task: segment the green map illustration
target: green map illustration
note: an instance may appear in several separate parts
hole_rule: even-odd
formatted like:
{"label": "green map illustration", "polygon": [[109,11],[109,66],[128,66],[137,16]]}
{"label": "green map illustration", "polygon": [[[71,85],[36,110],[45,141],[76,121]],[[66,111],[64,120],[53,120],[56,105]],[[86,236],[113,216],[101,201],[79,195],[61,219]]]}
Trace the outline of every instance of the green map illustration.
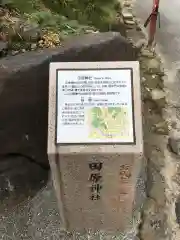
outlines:
{"label": "green map illustration", "polygon": [[122,106],[124,107],[105,107],[103,108],[99,107],[95,107],[90,110],[91,127],[97,131],[98,131],[98,135],[102,135],[105,137],[111,138],[116,136],[120,134],[124,134],[126,135],[129,129],[129,120],[128,111],[127,107]]}

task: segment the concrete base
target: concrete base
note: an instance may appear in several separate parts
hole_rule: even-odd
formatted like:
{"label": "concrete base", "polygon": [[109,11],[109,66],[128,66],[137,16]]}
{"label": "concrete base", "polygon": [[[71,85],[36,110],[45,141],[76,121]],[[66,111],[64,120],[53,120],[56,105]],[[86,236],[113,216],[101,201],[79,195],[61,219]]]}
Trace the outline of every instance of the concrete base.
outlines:
{"label": "concrete base", "polygon": [[135,200],[136,186],[141,164],[140,156],[127,154],[125,155],[94,156],[84,155],[79,155],[59,156],[59,160],[56,161],[56,165],[53,159],[53,155],[50,161],[52,170],[56,168],[56,177],[54,178],[54,182],[58,199],[61,214],[66,230],[81,232],[91,230],[96,231],[100,230],[113,231],[123,231],[128,228],[132,227],[132,220],[134,201]]}

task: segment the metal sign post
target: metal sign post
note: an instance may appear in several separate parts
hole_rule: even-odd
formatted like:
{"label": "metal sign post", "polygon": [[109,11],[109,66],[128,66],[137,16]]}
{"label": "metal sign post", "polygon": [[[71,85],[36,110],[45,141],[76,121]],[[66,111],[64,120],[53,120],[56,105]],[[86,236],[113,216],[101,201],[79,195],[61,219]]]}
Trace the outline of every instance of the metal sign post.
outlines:
{"label": "metal sign post", "polygon": [[152,46],[152,44],[153,44],[156,32],[156,28],[157,22],[158,20],[159,26],[160,29],[160,17],[159,6],[160,0],[153,0],[153,7],[152,12],[147,19],[144,24],[144,27],[148,27],[146,26],[150,25],[149,28],[149,33],[148,46]]}

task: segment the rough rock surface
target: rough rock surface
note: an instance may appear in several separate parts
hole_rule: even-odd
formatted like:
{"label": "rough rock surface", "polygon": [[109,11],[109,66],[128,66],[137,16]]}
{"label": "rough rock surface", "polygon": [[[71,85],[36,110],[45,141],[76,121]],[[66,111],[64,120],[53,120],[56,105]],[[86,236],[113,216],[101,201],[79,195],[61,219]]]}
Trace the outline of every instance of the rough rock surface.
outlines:
{"label": "rough rock surface", "polygon": [[[172,165],[167,167],[170,160],[167,157],[167,140],[169,132],[169,126],[164,115],[164,113],[167,107],[166,98],[167,96],[164,90],[164,73],[161,61],[156,52],[146,47],[146,43],[145,36],[142,36],[142,32],[137,33],[137,27],[135,26],[127,31],[127,37],[137,46],[142,47],[139,56],[141,71],[142,101],[143,101],[144,131],[144,142],[145,156],[147,160],[147,175],[146,190],[147,198],[141,212],[141,223],[139,226],[139,232],[138,237],[142,240],[162,240],[169,239],[168,224],[168,219],[171,214],[168,208],[169,202],[167,202],[167,195],[169,190],[167,186],[170,182],[170,177],[172,170]],[[124,3],[124,7],[132,10],[133,1],[129,0],[122,0]],[[125,6],[128,1],[131,6]],[[145,40],[143,44],[142,38]],[[168,211],[169,217],[167,214]]]}
{"label": "rough rock surface", "polygon": [[[1,179],[10,179],[15,191],[18,184],[22,181],[30,185],[28,187],[36,186],[38,181],[42,180],[47,178],[47,171],[49,167],[47,153],[47,135],[48,113],[48,92],[49,70],[49,62],[55,62],[66,61],[70,62],[81,61],[128,61],[137,59],[137,52],[128,41],[118,33],[112,32],[107,33],[97,33],[74,38],[55,50],[47,50],[35,52],[27,52],[23,54],[12,57],[8,57],[0,60],[0,112],[0,175]],[[38,178],[33,174],[29,174],[27,179],[27,167],[30,171],[38,173]],[[9,155],[14,162],[7,160],[5,170],[3,164],[6,160]],[[18,156],[23,157],[23,164],[18,164]],[[7,195],[2,190],[2,199]],[[24,190],[24,184],[20,185]],[[10,172],[6,169],[12,168]],[[43,175],[46,170],[46,176]]]}
{"label": "rough rock surface", "polygon": [[2,41],[0,41],[0,53],[7,48],[7,43]]}
{"label": "rough rock surface", "polygon": [[48,177],[48,173],[46,169],[44,169],[40,166],[33,162],[27,157],[14,154],[16,155],[7,155],[1,158],[0,167],[0,213],[8,211],[11,211],[14,206],[18,203],[24,200],[25,197],[29,197],[34,195],[39,188],[43,187],[45,182]]}

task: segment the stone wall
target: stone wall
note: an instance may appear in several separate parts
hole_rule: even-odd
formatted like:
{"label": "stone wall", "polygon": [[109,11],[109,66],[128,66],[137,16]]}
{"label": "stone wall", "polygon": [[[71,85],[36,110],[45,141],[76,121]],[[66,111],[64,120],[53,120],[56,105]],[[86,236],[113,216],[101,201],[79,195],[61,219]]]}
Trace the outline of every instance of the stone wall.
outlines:
{"label": "stone wall", "polygon": [[157,45],[155,49],[147,49],[144,47],[147,42],[145,30],[140,25],[133,13],[133,1],[129,0],[122,0],[121,3],[123,7],[122,16],[124,16],[124,23],[127,24],[126,19],[131,20],[131,27],[127,32],[127,36],[136,46],[143,47],[140,56],[142,79],[141,77],[143,95],[144,117],[144,130],[145,152],[145,156],[147,160],[147,182],[146,186],[147,198],[142,213],[141,223],[139,229],[139,239],[149,240],[158,239],[158,240],[167,239],[180,240],[179,220],[180,212],[180,203],[179,199],[180,193],[179,166],[179,148],[180,138],[179,129],[180,124],[179,111],[179,95],[176,94],[179,83],[179,66],[174,66],[174,69],[168,70],[168,66],[166,66],[166,60],[162,57]]}

